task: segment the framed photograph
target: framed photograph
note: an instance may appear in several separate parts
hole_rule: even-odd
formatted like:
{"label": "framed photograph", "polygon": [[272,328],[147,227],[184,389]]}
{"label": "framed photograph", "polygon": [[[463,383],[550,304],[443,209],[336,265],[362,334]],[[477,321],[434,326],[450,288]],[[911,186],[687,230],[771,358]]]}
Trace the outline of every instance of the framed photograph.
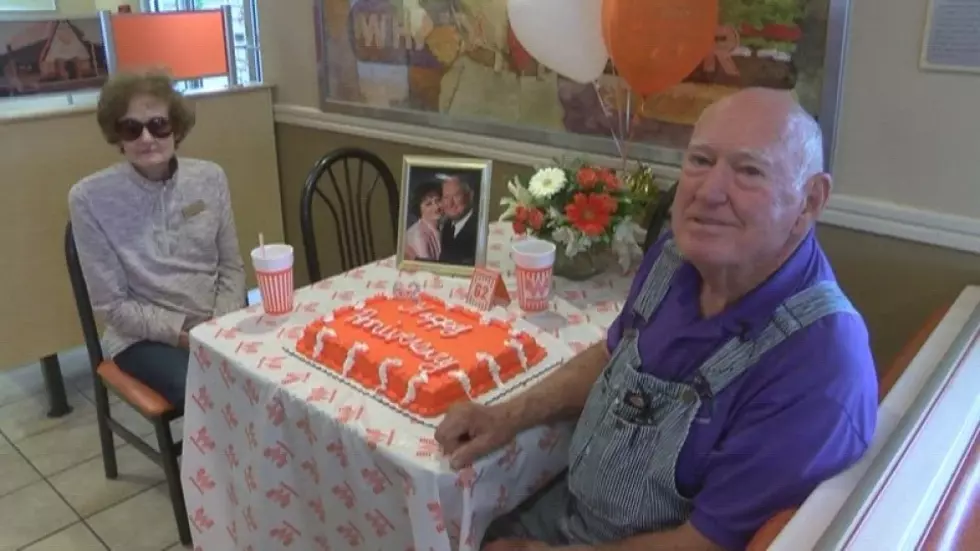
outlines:
{"label": "framed photograph", "polygon": [[83,17],[60,19],[41,19],[28,15],[16,15],[17,19],[4,20],[4,14],[0,14],[0,102],[4,98],[43,94],[67,93],[84,90],[97,91],[108,78],[107,56],[102,34],[102,26],[98,17]]}
{"label": "framed photograph", "polygon": [[487,244],[490,188],[492,161],[458,158],[406,156],[403,161],[398,240],[396,255],[399,269],[428,271],[442,275],[469,277],[475,268],[485,264]]}

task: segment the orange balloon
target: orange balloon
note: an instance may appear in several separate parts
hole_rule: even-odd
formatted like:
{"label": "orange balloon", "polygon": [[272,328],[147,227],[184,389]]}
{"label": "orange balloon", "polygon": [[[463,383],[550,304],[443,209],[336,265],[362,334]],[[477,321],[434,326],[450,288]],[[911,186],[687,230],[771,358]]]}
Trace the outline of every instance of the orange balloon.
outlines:
{"label": "orange balloon", "polygon": [[611,59],[618,73],[637,95],[645,96],[663,91],[678,84],[696,68],[714,48],[719,16],[718,0],[603,0],[602,24],[605,42]]}

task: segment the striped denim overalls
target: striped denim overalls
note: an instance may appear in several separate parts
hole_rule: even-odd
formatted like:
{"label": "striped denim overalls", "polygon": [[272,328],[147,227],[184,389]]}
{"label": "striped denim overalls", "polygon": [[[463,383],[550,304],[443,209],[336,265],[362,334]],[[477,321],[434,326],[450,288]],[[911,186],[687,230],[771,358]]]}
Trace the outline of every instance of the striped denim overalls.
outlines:
{"label": "striped denim overalls", "polygon": [[555,484],[529,507],[521,508],[491,527],[490,537],[523,537],[541,540],[553,545],[602,543],[676,527],[687,521],[692,511],[691,500],[677,493],[674,470],[681,450],[700,409],[729,384],[756,363],[764,353],[822,317],[839,312],[857,312],[835,282],[823,281],[793,296],[777,307],[769,324],[752,341],[733,337],[703,363],[690,383],[670,382],[638,371],[641,364],[637,340],[639,332],[659,306],[668,289],[674,272],[684,262],[672,239],[665,244],[634,303],[634,323],[626,329],[609,362],[591,390],[571,441],[567,479]]}

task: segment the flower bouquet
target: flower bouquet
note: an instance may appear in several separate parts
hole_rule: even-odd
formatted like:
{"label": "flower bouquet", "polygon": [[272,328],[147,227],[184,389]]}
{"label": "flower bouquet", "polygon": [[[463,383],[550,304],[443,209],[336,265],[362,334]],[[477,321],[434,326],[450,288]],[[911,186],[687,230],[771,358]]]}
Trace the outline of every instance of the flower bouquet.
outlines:
{"label": "flower bouquet", "polygon": [[[556,274],[575,279],[589,277],[603,268],[601,255],[610,251],[615,254],[617,262],[624,271],[628,270],[634,259],[643,253],[637,241],[637,227],[633,218],[642,205],[614,171],[578,161],[570,163],[561,163],[538,170],[525,185],[516,177],[507,185],[511,196],[503,198],[500,204],[506,209],[500,219],[512,223],[515,234],[532,236],[554,242],[558,247],[555,270]],[[564,269],[577,264],[579,268]]]}

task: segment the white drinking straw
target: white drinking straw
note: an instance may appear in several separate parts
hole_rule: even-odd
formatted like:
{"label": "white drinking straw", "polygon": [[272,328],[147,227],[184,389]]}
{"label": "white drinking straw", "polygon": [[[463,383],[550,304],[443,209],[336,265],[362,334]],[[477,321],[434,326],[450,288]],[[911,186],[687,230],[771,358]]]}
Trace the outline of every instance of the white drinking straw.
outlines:
{"label": "white drinking straw", "polygon": [[259,238],[260,250],[263,259],[267,258],[266,257],[266,252],[264,242],[264,238],[263,233],[260,232],[258,238]]}

